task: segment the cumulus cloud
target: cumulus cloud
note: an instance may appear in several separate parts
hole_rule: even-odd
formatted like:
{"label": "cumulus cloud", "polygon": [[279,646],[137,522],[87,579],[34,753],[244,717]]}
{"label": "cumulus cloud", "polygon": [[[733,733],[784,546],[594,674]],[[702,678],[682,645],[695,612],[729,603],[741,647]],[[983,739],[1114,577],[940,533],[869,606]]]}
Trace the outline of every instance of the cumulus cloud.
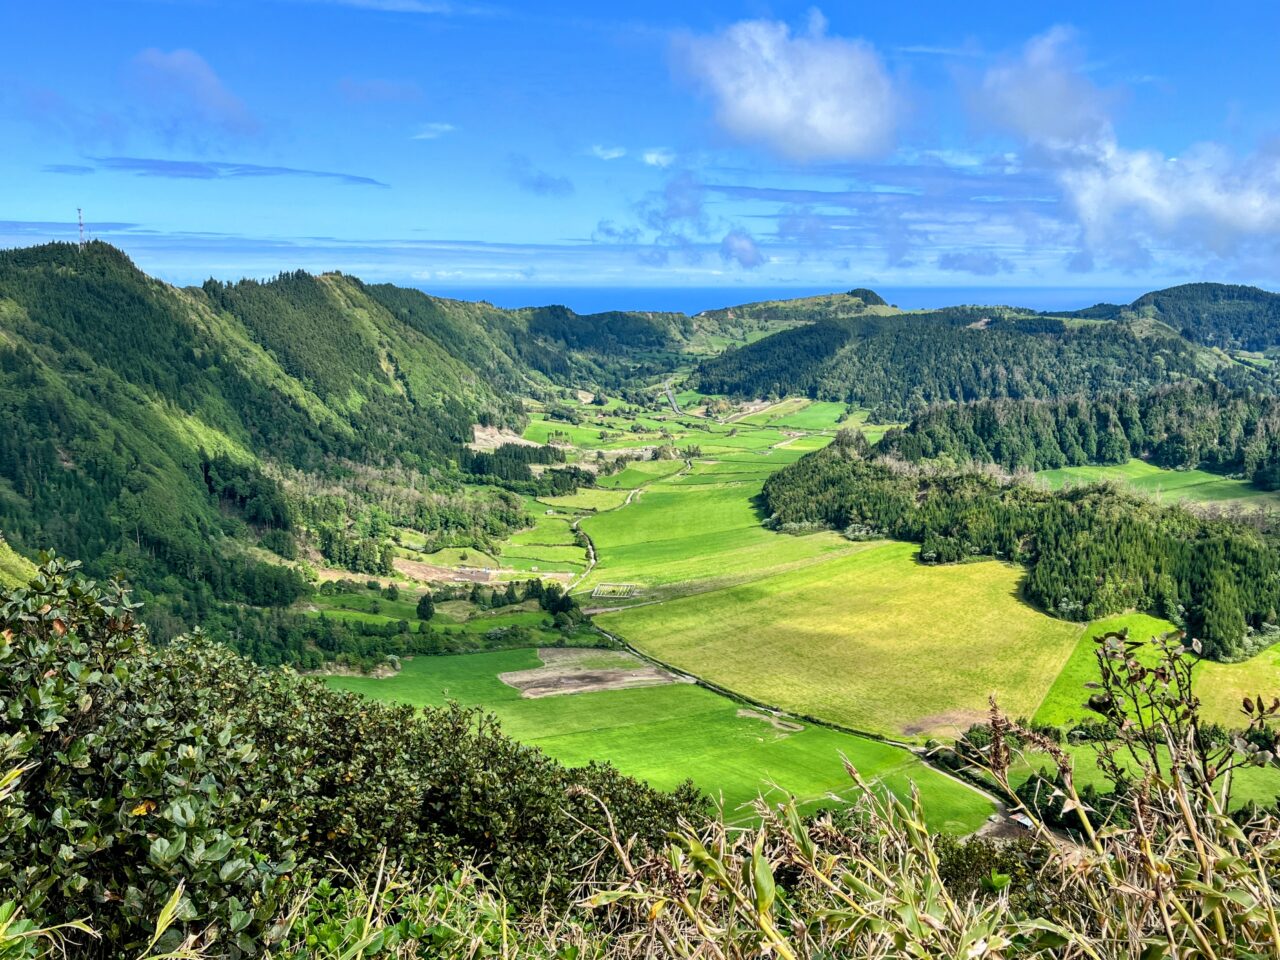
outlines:
{"label": "cumulus cloud", "polygon": [[534,194],[545,196],[567,196],[574,193],[574,185],[568,178],[551,174],[536,167],[528,157],[518,154],[512,154],[508,159],[508,175],[520,188]]}
{"label": "cumulus cloud", "polygon": [[828,36],[824,19],[815,10],[804,33],[794,33],[786,23],[767,20],[743,20],[714,35],[681,37],[676,46],[678,59],[714,100],[717,121],[727,133],[744,142],[759,144],[787,158],[798,161],[847,160],[879,153],[890,147],[902,102],[878,52],[866,41]]}
{"label": "cumulus cloud", "polygon": [[680,252],[685,263],[695,264],[701,261],[702,253],[699,244],[709,238],[712,226],[705,205],[706,187],[690,170],[680,170],[670,176],[661,189],[650,193],[636,205],[636,211],[642,228],[650,232],[651,244],[637,255],[642,263],[655,266],[667,263],[672,251]]}
{"label": "cumulus cloud", "polygon": [[673,151],[663,148],[651,148],[644,151],[642,155],[643,162],[647,165],[662,168],[670,167],[676,161],[676,156]]}
{"label": "cumulus cloud", "polygon": [[832,223],[832,218],[818,213],[811,204],[787,204],[778,212],[776,229],[778,238],[795,242],[800,245],[802,249],[828,246],[836,241],[836,233]]}
{"label": "cumulus cloud", "polygon": [[744,269],[754,269],[765,263],[765,258],[759,249],[754,238],[746,230],[739,228],[732,228],[723,238],[720,245],[720,256],[724,261],[735,263]]}
{"label": "cumulus cloud", "polygon": [[1065,151],[1095,141],[1110,129],[1108,107],[1111,96],[1100,89],[1084,75],[1082,54],[1074,30],[1059,25],[1028,41],[1019,55],[991,67],[983,77],[977,107],[991,121],[1037,146]]}
{"label": "cumulus cloud", "polygon": [[607,146],[596,144],[591,147],[591,154],[599,159],[607,161],[621,158],[627,154],[626,148],[619,146]]}
{"label": "cumulus cloud", "polygon": [[969,273],[982,276],[991,276],[1003,272],[1012,272],[1014,264],[990,251],[953,252],[942,253],[935,262],[939,268],[950,271]]}
{"label": "cumulus cloud", "polygon": [[149,47],[137,55],[131,65],[132,78],[139,98],[150,108],[161,127],[173,137],[191,137],[204,140],[217,135],[242,137],[256,134],[261,127],[242,99],[232,92],[203,57],[191,49],[178,49],[168,52]]}
{"label": "cumulus cloud", "polygon": [[1110,97],[1085,75],[1073,33],[1057,28],[1028,42],[1019,56],[991,68],[982,80],[980,108],[984,115],[1027,142],[1029,161],[1052,171],[1080,226],[1080,248],[1068,261],[1069,270],[1090,270],[1100,258],[1133,269],[1150,265],[1154,247],[1209,258],[1245,253],[1280,263],[1280,150],[1273,145],[1243,157],[1214,142],[1196,144],[1174,157],[1152,149],[1122,147],[1108,112]]}
{"label": "cumulus cloud", "polygon": [[431,122],[420,127],[416,133],[412,135],[410,139],[417,140],[433,140],[455,131],[456,127],[452,124],[444,122]]}

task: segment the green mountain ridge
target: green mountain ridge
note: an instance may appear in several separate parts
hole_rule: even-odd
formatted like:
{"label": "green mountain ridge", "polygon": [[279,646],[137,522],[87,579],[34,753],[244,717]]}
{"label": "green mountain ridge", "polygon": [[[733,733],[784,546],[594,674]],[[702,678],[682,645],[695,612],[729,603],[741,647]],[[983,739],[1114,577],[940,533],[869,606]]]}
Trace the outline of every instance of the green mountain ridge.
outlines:
{"label": "green mountain ridge", "polygon": [[999,398],[1042,398],[1073,393],[1143,389],[1182,380],[1219,380],[1233,386],[1271,389],[1271,377],[1257,367],[1236,361],[1224,351],[1187,340],[1174,323],[1148,312],[1116,323],[1095,316],[1048,316],[1013,307],[966,306],[905,313],[884,308],[840,315],[819,297],[816,305],[797,302],[796,325],[701,362],[695,376],[703,392],[755,397],[800,393],[815,399],[855,403],[871,407],[879,420],[903,420],[935,404]]}
{"label": "green mountain ridge", "polygon": [[292,597],[291,572],[242,550],[267,529],[288,524],[272,474],[348,476],[353,468],[411,470],[455,501],[440,523],[479,522],[479,514],[510,514],[509,503],[484,511],[466,510],[464,480],[532,482],[529,457],[554,462],[553,452],[506,457],[468,451],[474,423],[519,429],[526,421],[522,398],[547,396],[557,383],[588,383],[630,376],[632,350],[683,350],[681,324],[666,316],[613,314],[597,319],[554,308],[512,312],[330,274],[285,273],[268,282],[208,283],[179,289],[146,276],[119,250],[97,241],[84,247],[56,244],[0,252],[0,411],[11,428],[0,437],[0,528],[19,552],[32,555],[48,546],[84,561],[100,576],[120,569],[160,590],[165,577],[211,585],[215,597],[259,603]]}
{"label": "green mountain ridge", "polygon": [[1263,351],[1280,346],[1280,294],[1249,286],[1201,282],[1186,284],[1147,293],[1127,305],[1100,303],[1095,306],[1057,316],[1116,321],[1131,321],[1146,317],[1159,319],[1188,339],[1207,346],[1252,351]]}

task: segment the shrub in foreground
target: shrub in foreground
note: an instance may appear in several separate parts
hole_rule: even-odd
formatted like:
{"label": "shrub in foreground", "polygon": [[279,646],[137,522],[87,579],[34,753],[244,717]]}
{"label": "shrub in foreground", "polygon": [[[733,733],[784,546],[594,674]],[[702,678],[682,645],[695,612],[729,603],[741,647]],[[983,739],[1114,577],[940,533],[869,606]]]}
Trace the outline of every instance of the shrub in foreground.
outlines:
{"label": "shrub in foreground", "polygon": [[284,934],[283,918],[299,887],[338,864],[359,878],[383,862],[407,863],[426,876],[449,874],[461,863],[476,863],[514,903],[564,900],[573,890],[572,868],[601,852],[588,826],[603,827],[599,806],[581,797],[582,788],[606,799],[616,823],[642,843],[658,842],[682,814],[695,815],[703,803],[692,787],[664,795],[599,764],[571,771],[502,735],[489,716],[457,708],[419,711],[375,703],[284,671],[267,672],[199,636],[153,650],[122,588],[83,581],[69,564],[53,561],[28,586],[0,599],[0,781],[0,898],[41,926],[86,919],[98,933],[104,956],[136,951],[150,939],[155,919],[180,885],[183,890],[163,948],[195,934],[219,956],[258,953]]}

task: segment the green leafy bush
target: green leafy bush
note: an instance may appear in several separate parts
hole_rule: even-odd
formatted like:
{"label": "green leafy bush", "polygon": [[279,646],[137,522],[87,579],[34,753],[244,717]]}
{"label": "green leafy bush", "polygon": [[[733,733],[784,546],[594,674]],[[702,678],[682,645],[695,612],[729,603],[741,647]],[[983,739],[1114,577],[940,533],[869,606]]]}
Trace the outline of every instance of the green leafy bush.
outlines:
{"label": "green leafy bush", "polygon": [[146,947],[160,912],[181,883],[183,891],[160,948],[171,948],[193,936],[225,956],[256,953],[284,932],[280,922],[298,885],[338,864],[361,877],[386,859],[431,874],[448,873],[459,863],[476,862],[515,903],[564,899],[573,891],[575,867],[600,853],[599,843],[580,824],[601,826],[603,814],[584,790],[606,800],[616,822],[643,844],[657,843],[682,815],[694,815],[704,803],[690,785],[671,795],[652,790],[602,764],[571,771],[501,734],[490,716],[456,708],[423,711],[377,704],[287,672],[268,672],[200,636],[152,650],[133,604],[117,584],[96,585],[77,576],[73,565],[53,560],[42,568],[34,582],[0,600],[0,771],[15,770],[0,810],[0,889],[41,926],[89,918],[108,956]]}

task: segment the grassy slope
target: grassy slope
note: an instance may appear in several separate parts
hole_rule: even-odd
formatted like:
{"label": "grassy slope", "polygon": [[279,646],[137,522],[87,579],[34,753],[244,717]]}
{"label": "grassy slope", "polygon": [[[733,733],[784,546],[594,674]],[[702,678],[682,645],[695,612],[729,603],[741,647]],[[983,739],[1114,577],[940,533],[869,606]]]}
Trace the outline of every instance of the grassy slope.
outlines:
{"label": "grassy slope", "polygon": [[535,650],[446,657],[421,657],[407,662],[397,676],[383,680],[353,677],[329,677],[331,685],[375,697],[426,706],[453,699],[463,704],[481,704],[496,714],[507,732],[572,766],[605,757],[624,772],[669,789],[688,776],[712,796],[722,794],[728,810],[737,810],[774,784],[817,807],[828,794],[849,791],[840,754],[847,755],[867,778],[880,778],[892,789],[905,792],[912,780],[922,787],[931,824],[940,829],[969,832],[990,813],[989,804],[971,790],[936,773],[899,748],[810,725],[800,732],[783,732],[758,719],[738,716],[739,704],[699,687],[685,684],[526,699],[496,678],[499,673],[540,666]]}
{"label": "grassy slope", "polygon": [[[1068,727],[1091,716],[1084,705],[1087,698],[1085,683],[1097,677],[1094,637],[1111,630],[1129,629],[1131,639],[1144,640],[1172,631],[1173,625],[1159,618],[1137,613],[1108,618],[1090,624],[1034,715],[1036,722]],[[1265,650],[1248,660],[1231,664],[1203,661],[1197,666],[1194,687],[1196,695],[1201,699],[1203,714],[1209,720],[1231,726],[1240,726],[1240,704],[1243,697],[1262,695],[1269,697],[1280,695],[1280,644]]]}
{"label": "grassy slope", "polygon": [[1040,472],[1036,474],[1055,489],[1070,484],[1084,484],[1112,479],[1134,489],[1167,500],[1187,500],[1199,503],[1241,503],[1280,508],[1280,493],[1262,491],[1244,480],[1232,479],[1201,470],[1166,470],[1134,458],[1124,465],[1070,467]]}
{"label": "grassy slope", "polygon": [[18,554],[0,537],[0,588],[9,588],[24,585],[35,573],[35,566],[24,557]]}
{"label": "grassy slope", "polygon": [[682,593],[705,589],[726,578],[758,577],[767,572],[856,548],[835,534],[821,533],[799,538],[781,538],[760,526],[761,517],[752,503],[768,473],[764,470],[743,475],[731,472],[707,476],[707,483],[694,483],[692,475],[651,484],[627,507],[583,519],[582,526],[597,545],[599,564],[581,587],[587,591],[597,582],[634,582],[646,588],[676,587]]}
{"label": "grassy slope", "polygon": [[913,544],[862,544],[856,552],[812,566],[708,594],[601,616],[600,625],[625,637],[646,652],[713,681],[781,707],[892,736],[954,732],[985,712],[987,696],[994,692],[1014,715],[1033,713],[1074,647],[1080,627],[1042,615],[1016,599],[1021,571],[996,562],[930,567],[915,563]]}

